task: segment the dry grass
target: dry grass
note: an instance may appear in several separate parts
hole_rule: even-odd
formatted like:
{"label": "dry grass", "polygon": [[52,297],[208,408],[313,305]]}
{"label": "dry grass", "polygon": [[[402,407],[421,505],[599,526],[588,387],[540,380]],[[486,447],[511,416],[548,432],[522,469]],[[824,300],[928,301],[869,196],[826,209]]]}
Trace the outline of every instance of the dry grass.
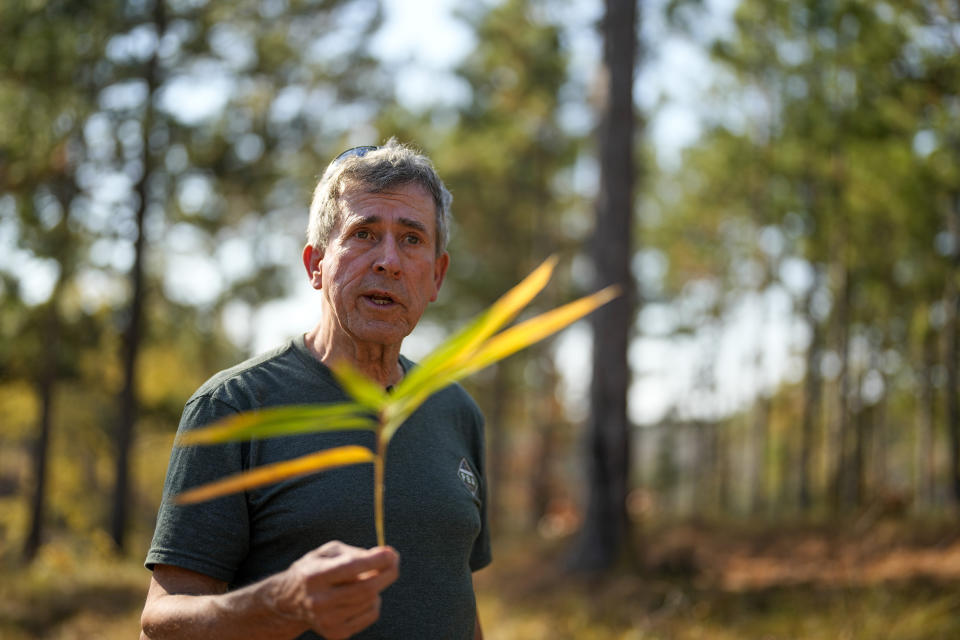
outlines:
{"label": "dry grass", "polygon": [[[686,524],[647,532],[648,561],[642,571],[592,579],[563,573],[560,548],[532,539],[497,542],[495,564],[478,575],[479,606],[488,640],[931,640],[960,638],[960,528],[948,522],[935,527],[875,522],[866,527],[855,524],[841,528],[794,527],[765,530],[744,526],[713,528]],[[104,554],[78,554],[53,545],[29,568],[0,568],[0,636],[3,640],[136,639],[139,615],[148,578],[138,559],[115,560]]]}
{"label": "dry grass", "polygon": [[112,559],[104,554],[86,552],[82,555],[60,546],[47,546],[29,568],[5,565],[0,572],[0,637],[4,640],[75,640],[123,638],[131,640],[139,635],[139,617],[146,592],[149,576],[140,563],[132,560]]}
{"label": "dry grass", "polygon": [[772,530],[740,526],[720,529],[689,525],[667,527],[647,535],[647,564],[641,571],[595,580],[563,574],[559,557],[531,558],[523,551],[536,545],[502,545],[496,566],[480,579],[480,609],[492,640],[586,639],[649,640],[931,640],[960,638],[960,530],[951,522],[928,528],[892,522],[852,523],[842,527],[797,526]]}

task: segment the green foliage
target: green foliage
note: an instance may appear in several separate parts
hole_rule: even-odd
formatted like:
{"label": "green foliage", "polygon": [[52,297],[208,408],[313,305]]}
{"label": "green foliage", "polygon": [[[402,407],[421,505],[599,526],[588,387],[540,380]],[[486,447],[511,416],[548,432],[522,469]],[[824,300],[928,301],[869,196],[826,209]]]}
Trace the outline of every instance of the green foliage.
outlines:
{"label": "green foliage", "polygon": [[[247,350],[250,336],[225,333],[231,315],[252,315],[256,307],[287,292],[289,265],[297,263],[298,247],[288,239],[302,237],[307,201],[318,170],[336,150],[352,121],[341,117],[335,125],[321,106],[339,100],[369,110],[388,97],[366,45],[381,19],[378,8],[361,0],[275,4],[259,2],[77,2],[69,1],[5,2],[0,9],[0,237],[5,255],[0,264],[0,386],[19,400],[50,408],[33,414],[34,428],[22,429],[19,419],[0,422],[0,439],[17,457],[15,491],[24,496],[36,485],[38,423],[48,417],[51,425],[48,518],[54,532],[65,528],[87,535],[99,528],[111,482],[106,462],[115,455],[112,428],[119,412],[116,399],[124,385],[122,335],[130,323],[134,288],[128,282],[138,234],[137,211],[145,205],[145,297],[143,348],[136,369],[140,428],[170,432],[185,399],[211,372],[237,361]],[[147,495],[134,498],[155,505],[158,479],[153,476]],[[87,485],[88,495],[78,499],[75,489]],[[61,443],[76,445],[70,457]]]}
{"label": "green foliage", "polygon": [[[936,409],[914,401],[919,397],[945,398],[959,391],[938,386],[930,392],[929,363],[917,358],[928,329],[946,330],[939,309],[948,304],[946,284],[954,277],[956,252],[947,246],[960,185],[955,171],[939,172],[945,161],[957,165],[957,120],[942,117],[955,111],[960,67],[960,49],[949,34],[960,18],[953,7],[927,2],[881,3],[853,0],[829,3],[745,0],[736,7],[733,32],[710,45],[722,73],[713,94],[719,99],[708,129],[677,170],[656,180],[658,221],[647,232],[647,240],[668,259],[664,298],[676,296],[679,328],[694,331],[707,324],[726,324],[745,297],[790,294],[794,313],[822,342],[799,347],[811,350],[805,390],[823,389],[826,414],[820,413],[814,396],[784,408],[786,455],[776,464],[785,478],[800,452],[803,403],[814,408],[816,425],[810,462],[823,489],[842,476],[865,479],[866,491],[908,492],[912,447],[920,446],[922,414]],[[896,480],[888,478],[869,447],[894,460],[900,471]],[[825,355],[840,364],[823,385],[820,367]],[[936,359],[945,365],[954,357],[942,352]],[[778,398],[788,402],[793,391],[784,388]],[[753,438],[741,431],[730,442]]]}

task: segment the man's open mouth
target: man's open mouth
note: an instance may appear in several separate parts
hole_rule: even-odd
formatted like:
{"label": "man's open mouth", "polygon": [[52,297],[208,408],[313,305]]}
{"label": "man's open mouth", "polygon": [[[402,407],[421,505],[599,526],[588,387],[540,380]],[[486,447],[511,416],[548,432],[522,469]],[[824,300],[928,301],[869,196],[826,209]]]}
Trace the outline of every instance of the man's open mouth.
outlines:
{"label": "man's open mouth", "polygon": [[396,301],[390,295],[377,293],[378,294],[369,294],[364,296],[374,304],[380,306],[384,306],[392,304]]}

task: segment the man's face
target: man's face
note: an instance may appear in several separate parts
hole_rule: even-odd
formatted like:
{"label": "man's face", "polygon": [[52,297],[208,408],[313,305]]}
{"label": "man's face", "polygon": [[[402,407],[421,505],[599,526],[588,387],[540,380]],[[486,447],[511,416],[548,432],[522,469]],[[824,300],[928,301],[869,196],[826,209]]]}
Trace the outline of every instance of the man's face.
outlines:
{"label": "man's face", "polygon": [[304,261],[314,287],[321,290],[327,303],[324,313],[334,324],[334,331],[358,344],[398,345],[414,328],[428,304],[436,299],[449,262],[448,254],[437,255],[435,203],[426,190],[416,183],[393,187],[381,192],[368,193],[361,187],[349,186],[341,199],[341,215],[323,252],[306,247]]}

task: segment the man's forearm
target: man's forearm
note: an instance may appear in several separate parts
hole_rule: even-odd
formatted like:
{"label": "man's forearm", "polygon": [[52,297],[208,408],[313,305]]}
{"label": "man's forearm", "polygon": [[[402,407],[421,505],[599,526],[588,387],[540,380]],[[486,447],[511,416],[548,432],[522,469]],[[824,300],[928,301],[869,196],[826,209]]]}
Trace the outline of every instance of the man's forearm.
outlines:
{"label": "man's forearm", "polygon": [[307,553],[284,571],[241,589],[227,593],[227,583],[205,575],[171,565],[156,564],[141,619],[142,637],[150,640],[198,638],[276,640],[293,638],[311,628],[329,640],[346,639],[379,619],[380,592],[397,579],[399,559],[394,549],[383,547],[362,549],[334,541]]}
{"label": "man's forearm", "polygon": [[271,603],[271,581],[268,579],[240,590],[218,594],[197,595],[181,594],[166,594],[152,600],[143,613],[141,620],[142,631],[141,640],[162,640],[169,638],[184,640],[216,638],[220,640],[288,640],[307,630],[308,626],[301,621],[279,615]]}

